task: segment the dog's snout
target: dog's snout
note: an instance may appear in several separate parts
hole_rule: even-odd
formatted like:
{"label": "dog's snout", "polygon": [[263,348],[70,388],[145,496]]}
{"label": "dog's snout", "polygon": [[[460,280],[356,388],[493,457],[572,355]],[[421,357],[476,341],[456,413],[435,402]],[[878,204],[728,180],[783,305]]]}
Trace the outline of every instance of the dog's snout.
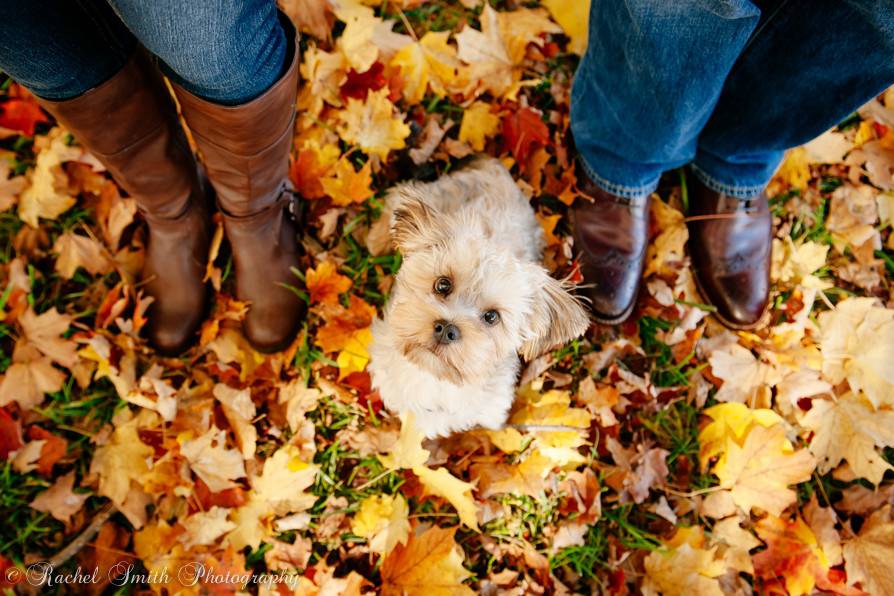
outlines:
{"label": "dog's snout", "polygon": [[456,325],[444,320],[435,321],[434,328],[434,337],[437,342],[441,344],[449,344],[458,341],[460,338],[460,330]]}

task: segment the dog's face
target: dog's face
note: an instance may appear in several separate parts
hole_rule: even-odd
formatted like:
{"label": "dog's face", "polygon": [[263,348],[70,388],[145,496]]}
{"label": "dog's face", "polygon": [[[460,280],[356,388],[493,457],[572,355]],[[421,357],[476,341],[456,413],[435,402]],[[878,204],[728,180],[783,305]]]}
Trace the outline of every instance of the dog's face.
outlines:
{"label": "dog's face", "polygon": [[398,347],[409,360],[436,377],[458,385],[483,383],[493,375],[497,364],[521,352],[526,358],[534,357],[552,345],[564,342],[583,333],[588,325],[588,317],[579,302],[538,264],[524,261],[494,241],[487,223],[474,215],[448,216],[436,212],[419,201],[409,201],[395,213],[391,237],[405,258],[396,279],[386,321],[398,341]]}

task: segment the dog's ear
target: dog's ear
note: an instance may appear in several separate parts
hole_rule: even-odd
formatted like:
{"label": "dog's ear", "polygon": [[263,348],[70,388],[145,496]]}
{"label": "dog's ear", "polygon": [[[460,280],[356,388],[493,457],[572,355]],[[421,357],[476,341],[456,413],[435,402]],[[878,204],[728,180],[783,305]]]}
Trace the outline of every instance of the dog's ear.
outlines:
{"label": "dog's ear", "polygon": [[440,239],[439,229],[436,221],[438,212],[425,204],[418,198],[404,195],[399,205],[394,211],[391,229],[391,238],[394,246],[406,255],[425,247],[437,243]]}
{"label": "dog's ear", "polygon": [[590,322],[587,310],[577,297],[572,294],[567,284],[550,276],[542,267],[535,266],[539,270],[534,276],[539,286],[535,296],[532,312],[528,322],[525,337],[520,353],[526,361],[530,361],[555,345],[562,344],[583,334],[589,326]]}

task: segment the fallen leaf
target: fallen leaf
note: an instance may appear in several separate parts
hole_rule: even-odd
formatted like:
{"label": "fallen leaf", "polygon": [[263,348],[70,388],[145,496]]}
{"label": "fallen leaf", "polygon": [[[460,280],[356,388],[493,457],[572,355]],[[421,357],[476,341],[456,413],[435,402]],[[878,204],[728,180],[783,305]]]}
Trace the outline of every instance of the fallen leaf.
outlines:
{"label": "fallen leaf", "polygon": [[817,469],[820,474],[825,474],[835,468],[843,460],[847,461],[855,474],[877,485],[881,482],[886,470],[893,469],[877,450],[894,445],[894,410],[876,411],[868,401],[852,393],[847,393],[835,401],[813,400],[811,408],[800,422],[802,426],[815,432],[808,447],[817,459]]}
{"label": "fallen leaf", "polygon": [[53,252],[58,254],[55,264],[55,269],[63,279],[71,279],[79,268],[83,267],[86,271],[92,275],[104,274],[110,270],[111,263],[102,244],[92,237],[80,235],[67,231],[58,237],[53,247]]}
{"label": "fallen leaf", "polygon": [[406,501],[399,493],[394,495],[372,495],[361,501],[360,506],[351,523],[352,532],[356,535],[367,539],[370,551],[384,555],[388,553],[398,544],[406,545],[410,530],[410,526],[407,518],[409,511]]}
{"label": "fallen leaf", "polygon": [[815,467],[815,460],[807,450],[791,451],[782,426],[777,424],[769,428],[759,424],[751,426],[741,445],[731,438],[727,439],[725,458],[720,460],[713,470],[718,477],[723,488],[730,490],[733,501],[747,513],[757,507],[778,517],[785,508],[796,501],[796,493],[787,487],[808,480]]}
{"label": "fallen leaf", "polygon": [[880,307],[873,298],[856,297],[842,300],[836,305],[834,310],[822,312],[817,318],[821,333],[819,344],[822,355],[822,373],[829,381],[836,385],[846,380],[854,392],[862,391],[876,409],[884,405],[894,406],[894,368],[890,364],[894,359],[894,311]]}
{"label": "fallen leaf", "polygon": [[180,447],[180,451],[189,463],[192,470],[202,479],[212,492],[218,492],[237,486],[232,480],[246,476],[243,458],[240,452],[235,450],[226,448],[225,432],[213,426],[204,433],[195,439],[183,441]]}
{"label": "fallen leaf", "polygon": [[410,135],[410,129],[396,113],[396,109],[389,99],[387,89],[383,89],[369,94],[365,102],[348,98],[346,108],[337,113],[337,128],[339,136],[347,143],[356,145],[363,151],[371,156],[375,156],[384,161],[392,150],[405,148],[405,139]]}
{"label": "fallen leaf", "polygon": [[65,475],[58,478],[51,487],[34,498],[29,505],[35,510],[49,513],[58,520],[68,524],[72,515],[81,510],[85,501],[90,497],[90,493],[76,493],[72,491],[76,474],[72,471]]}
{"label": "fallen leaf", "polygon": [[475,593],[461,582],[471,575],[462,565],[463,559],[462,552],[454,540],[455,528],[447,529],[432,527],[419,536],[411,534],[406,545],[398,544],[384,560],[381,567],[382,584],[381,588],[383,596],[395,595],[409,595],[452,596]]}
{"label": "fallen leaf", "polygon": [[850,586],[859,583],[865,592],[872,594],[894,594],[894,576],[890,571],[890,563],[894,558],[894,524],[891,520],[891,505],[885,505],[883,508],[872,513],[862,526],[857,537],[845,543],[843,548],[845,568]]}

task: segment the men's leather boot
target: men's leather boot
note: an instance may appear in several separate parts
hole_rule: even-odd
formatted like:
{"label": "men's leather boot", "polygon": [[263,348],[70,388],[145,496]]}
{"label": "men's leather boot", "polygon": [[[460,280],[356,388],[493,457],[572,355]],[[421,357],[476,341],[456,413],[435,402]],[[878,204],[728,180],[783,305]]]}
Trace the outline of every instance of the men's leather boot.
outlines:
{"label": "men's leather boot", "polygon": [[757,325],[768,305],[770,280],[772,232],[772,221],[767,198],[763,193],[747,199],[736,198],[710,189],[695,177],[689,177],[694,182],[690,185],[687,224],[689,231],[689,251],[697,283],[705,298],[717,309],[716,316],[725,325],[733,329],[750,329]]}
{"label": "men's leather boot", "polygon": [[134,199],[148,225],[149,235],[142,278],[146,292],[154,299],[148,312],[148,339],[160,352],[170,355],[179,353],[192,342],[205,314],[209,292],[203,280],[211,236],[208,193],[177,117],[175,106],[161,76],[148,59],[138,53],[111,79],[75,98],[61,101],[39,100],[40,104],[49,112],[104,164],[118,184]]}
{"label": "men's leather boot", "polygon": [[648,240],[649,197],[633,200],[611,194],[597,186],[587,177],[582,168],[577,167],[578,188],[587,198],[578,200],[572,212],[574,247],[580,255],[580,269],[586,285],[580,289],[591,301],[591,308],[595,319],[602,324],[617,324],[627,319],[635,307],[638,290],[643,271]]}
{"label": "men's leather boot", "polygon": [[288,184],[288,162],[293,133],[298,80],[298,55],[295,30],[287,18],[281,18],[290,47],[285,70],[279,80],[260,96],[242,105],[232,106],[219,105],[196,96],[177,85],[173,85],[184,117],[200,150],[209,179],[216,192],[219,207],[223,215],[226,235],[231,245],[235,266],[237,298],[251,303],[243,325],[244,334],[256,349],[267,352],[283,349],[291,342],[306,312],[304,301],[283,285],[293,285],[298,281],[291,269],[298,266],[300,253],[295,226],[288,215],[294,197]]}

